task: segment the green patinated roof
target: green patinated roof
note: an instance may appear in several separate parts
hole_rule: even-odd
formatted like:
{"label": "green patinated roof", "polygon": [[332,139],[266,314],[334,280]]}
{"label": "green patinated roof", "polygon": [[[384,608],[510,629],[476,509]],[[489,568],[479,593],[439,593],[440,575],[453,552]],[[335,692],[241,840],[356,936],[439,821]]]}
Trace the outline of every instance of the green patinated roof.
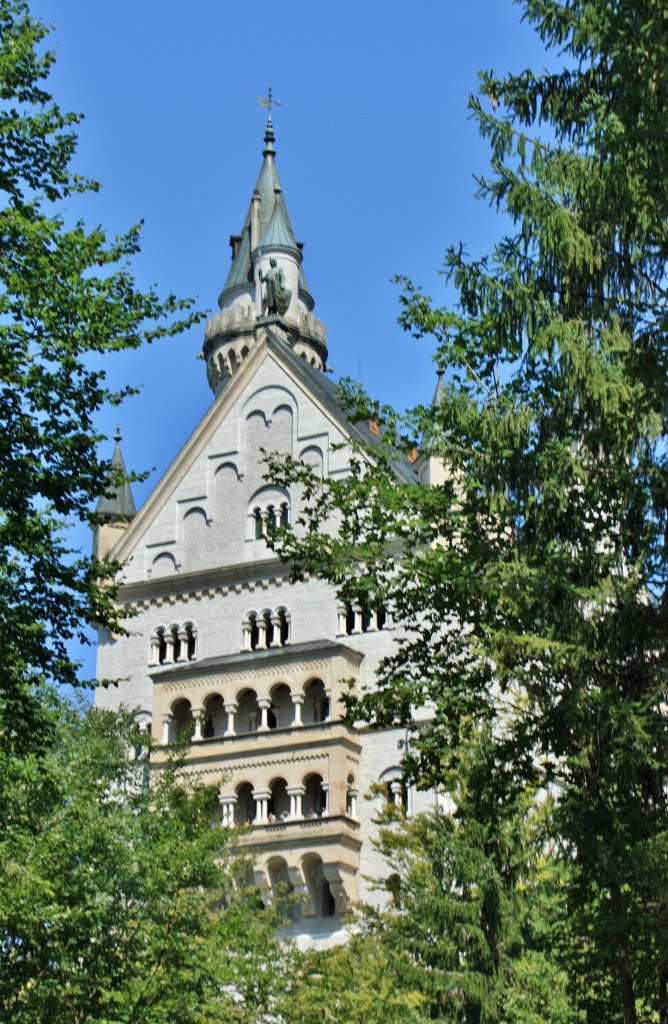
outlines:
{"label": "green patinated roof", "polygon": [[96,515],[114,518],[120,517],[130,519],[136,515],[136,509],[129,482],[127,480],[127,473],[120,447],[120,436],[117,432],[115,450],[110,463],[109,479],[112,479],[121,473],[125,481],[120,485],[110,483],[106,494],[100,497],[96,510]]}
{"label": "green patinated roof", "polygon": [[431,404],[432,408],[437,408],[442,404],[446,391],[444,384],[443,385],[442,373],[439,373],[437,379],[437,384]]}
{"label": "green patinated roof", "polygon": [[220,299],[222,305],[222,299],[226,292],[241,285],[247,284],[252,280],[250,256],[250,227],[245,225],[242,231],[240,244],[235,257],[233,261],[222,291]]}
{"label": "green patinated roof", "polygon": [[279,246],[291,249],[298,253],[298,248],[290,222],[282,193],[279,187],[275,194],[274,208],[268,225],[259,243],[259,248]]}
{"label": "green patinated roof", "polygon": [[[259,237],[262,244],[270,244],[281,245],[298,250],[297,244],[285,203],[275,162],[274,135],[271,118],[269,116],[264,138],[263,162],[256,182],[255,191],[260,197],[259,220]],[[252,202],[251,200],[241,232],[241,241],[229,271],[218,302],[222,307],[226,294],[240,286],[248,285],[253,279],[251,262],[250,233]],[[300,266],[299,283],[299,292],[313,303],[306,279]]]}

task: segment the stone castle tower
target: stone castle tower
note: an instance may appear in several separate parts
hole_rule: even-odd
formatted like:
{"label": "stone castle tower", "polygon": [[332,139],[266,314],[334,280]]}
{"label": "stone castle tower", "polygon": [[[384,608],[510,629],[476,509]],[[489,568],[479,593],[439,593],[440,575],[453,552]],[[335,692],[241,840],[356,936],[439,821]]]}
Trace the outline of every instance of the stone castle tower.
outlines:
{"label": "stone castle tower", "polygon": [[[248,825],[238,841],[254,855],[256,885],[267,902],[286,889],[296,894],[290,932],[304,943],[328,943],[342,938],[342,917],[355,901],[372,896],[365,877],[382,874],[383,866],[372,844],[374,818],[383,799],[401,804],[409,815],[431,798],[406,790],[400,775],[404,730],[379,733],[345,726],[341,698],[348,680],[371,686],[380,657],[391,651],[395,632],[389,612],[341,605],[330,587],[315,577],[295,585],[266,542],[267,531],[298,516],[297,496],[265,482],[262,450],[282,452],[305,461],[326,477],[346,473],[347,458],[340,446],[365,429],[349,423],[338,403],[336,387],[325,374],[327,349],[324,325],[312,313],[314,307],[276,169],[273,126],[270,113],[264,138],[263,160],[241,233],[231,237],[232,263],[219,299],[220,312],[207,321],[203,354],[214,403],[138,513],[128,487],[102,502],[94,547],[124,563],[120,600],[134,611],[130,636],[117,638],[100,631],[97,678],[124,680],[118,687],[97,690],[97,706],[132,706],[160,745],[185,734],[191,737],[187,764],[219,789],[221,823]],[[429,466],[398,461],[397,472],[407,480],[428,482]],[[118,444],[114,465],[123,465]]]}

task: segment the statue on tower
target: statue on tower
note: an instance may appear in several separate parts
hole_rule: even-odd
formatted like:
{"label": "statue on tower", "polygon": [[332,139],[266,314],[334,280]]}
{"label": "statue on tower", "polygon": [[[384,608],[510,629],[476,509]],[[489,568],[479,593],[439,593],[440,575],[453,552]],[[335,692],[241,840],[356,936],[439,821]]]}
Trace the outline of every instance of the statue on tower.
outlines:
{"label": "statue on tower", "polygon": [[286,288],[283,270],[277,266],[276,258],[271,258],[269,271],[265,275],[259,269],[259,281],[265,283],[265,287],[263,299],[263,314],[273,314],[284,315],[289,307],[292,291]]}

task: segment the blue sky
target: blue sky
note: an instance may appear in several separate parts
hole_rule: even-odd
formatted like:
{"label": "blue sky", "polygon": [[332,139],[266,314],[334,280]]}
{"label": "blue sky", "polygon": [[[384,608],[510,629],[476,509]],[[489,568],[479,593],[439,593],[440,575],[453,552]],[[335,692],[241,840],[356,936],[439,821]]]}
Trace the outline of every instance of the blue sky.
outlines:
{"label": "blue sky", "polygon": [[[194,297],[199,308],[212,312],[230,263],[229,236],[240,230],[261,161],[265,116],[255,99],[271,86],[283,105],[274,110],[278,169],[295,234],[304,244],[304,267],[319,317],[326,323],[333,376],[358,376],[373,395],[401,407],[430,399],[435,383],[429,343],[412,341],[397,325],[397,290],[390,280],[395,273],[408,274],[439,303],[446,300],[440,269],[447,244],[463,241],[471,253],[486,252],[502,228],[497,217],[475,196],[475,174],[485,171],[488,153],[466,111],[467,96],[477,88],[477,69],[516,70],[545,63],[542,47],[512,0],[414,0],[410,3],[351,0],[244,4],[218,0],[114,0],[33,0],[32,11],[53,27],[51,42],[58,55],[50,86],[62,107],[84,113],[75,168],[103,184],[100,193],[71,203],[66,212],[118,234],[143,218],[142,252],[135,265],[139,283]],[[133,488],[139,505],[182,446],[212,401],[202,361],[195,359],[204,339],[203,324],[177,339],[108,360],[109,381],[137,384],[143,390],[120,410],[103,413],[99,427],[110,436],[120,421],[127,468],[151,472],[146,483]]]}

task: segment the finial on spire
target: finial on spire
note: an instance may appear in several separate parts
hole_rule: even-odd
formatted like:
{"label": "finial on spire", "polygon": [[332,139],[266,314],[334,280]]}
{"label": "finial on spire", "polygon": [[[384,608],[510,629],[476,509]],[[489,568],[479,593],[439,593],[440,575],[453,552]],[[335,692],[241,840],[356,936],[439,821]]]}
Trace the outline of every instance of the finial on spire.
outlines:
{"label": "finial on spire", "polygon": [[116,430],[114,435],[114,439],[117,444],[119,444],[122,438],[121,430],[120,425],[117,425]]}
{"label": "finial on spire", "polygon": [[271,113],[272,105],[283,106],[282,102],[273,97],[272,88],[269,85],[267,97],[256,97],[261,107],[268,110],[267,123],[264,136],[265,148],[262,155],[274,154],[275,152],[273,144],[275,140]]}
{"label": "finial on spire", "polygon": [[282,101],[273,98],[272,89],[271,84],[268,88],[268,97],[257,97],[257,100],[261,107],[269,110],[269,121],[271,118],[271,110],[272,104],[279,106],[283,105]]}

